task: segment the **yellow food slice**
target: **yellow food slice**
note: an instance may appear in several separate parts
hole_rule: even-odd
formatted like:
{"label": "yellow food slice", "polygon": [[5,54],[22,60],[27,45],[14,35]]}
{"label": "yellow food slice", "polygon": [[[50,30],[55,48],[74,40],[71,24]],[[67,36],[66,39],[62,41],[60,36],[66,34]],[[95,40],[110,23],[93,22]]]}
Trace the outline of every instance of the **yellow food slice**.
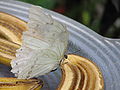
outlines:
{"label": "yellow food slice", "polygon": [[5,65],[10,66],[11,59],[4,57],[0,55],[0,63]]}
{"label": "yellow food slice", "polygon": [[0,38],[0,46],[3,46],[10,49],[15,50],[21,47],[20,46],[20,45],[10,41],[6,40],[2,38]]}
{"label": "yellow food slice", "polygon": [[15,59],[15,56],[7,54],[0,52],[0,63],[10,66],[10,63],[12,59]]}
{"label": "yellow food slice", "polygon": [[39,89],[43,86],[43,82],[41,80],[35,79],[24,79],[10,78],[0,78],[0,90],[41,90]]}
{"label": "yellow food slice", "polygon": [[10,65],[11,58],[12,59],[16,58],[15,57],[16,50],[19,49],[22,43],[22,38],[21,40],[22,34],[22,32],[28,29],[27,28],[26,22],[25,22],[22,20],[14,16],[10,15],[6,13],[0,12],[0,63],[8,65]]}
{"label": "yellow food slice", "polygon": [[94,63],[87,59],[76,55],[68,55],[68,58],[63,61],[61,65],[62,73],[62,78],[57,90],[102,90],[104,89],[104,85],[103,78],[101,72],[98,67]]}
{"label": "yellow food slice", "polygon": [[16,50],[11,49],[7,47],[1,46],[0,47],[0,52],[7,53],[5,54],[15,55],[16,51]]}
{"label": "yellow food slice", "polygon": [[6,40],[2,38],[0,38],[0,63],[7,65],[11,66],[10,65],[10,61],[15,58],[15,54],[17,49],[20,48],[20,45],[14,43]]}
{"label": "yellow food slice", "polygon": [[2,20],[6,22],[8,22],[14,25],[15,26],[21,28],[19,29],[23,31],[27,30],[26,23],[26,22],[16,17],[6,13],[2,12],[0,12],[0,20]]}
{"label": "yellow food slice", "polygon": [[2,35],[2,37],[7,38],[5,39],[9,40],[13,42],[21,45],[21,40],[22,32],[26,30],[27,30],[26,22],[25,22],[22,20],[21,20],[18,18],[8,14],[0,12],[0,35]]}
{"label": "yellow food slice", "polygon": [[[19,35],[18,36],[16,35],[10,30],[8,28],[4,27],[4,26],[0,25],[0,33],[5,36],[4,36],[7,39],[21,45],[21,37]],[[18,37],[19,36],[19,37]]]}

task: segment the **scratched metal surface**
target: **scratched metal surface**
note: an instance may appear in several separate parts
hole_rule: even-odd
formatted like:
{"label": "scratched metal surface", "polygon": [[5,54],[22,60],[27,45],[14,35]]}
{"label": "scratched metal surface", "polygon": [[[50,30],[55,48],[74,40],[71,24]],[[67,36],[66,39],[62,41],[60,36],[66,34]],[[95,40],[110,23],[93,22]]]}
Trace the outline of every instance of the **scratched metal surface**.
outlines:
{"label": "scratched metal surface", "polygon": [[[56,13],[52,11],[46,10],[46,12],[47,12],[53,16],[53,18],[65,24],[66,24],[67,27],[70,33],[69,41],[69,45],[68,52],[70,53],[74,53],[85,57],[90,59],[98,65],[102,72],[104,77],[105,86],[105,90],[120,90],[120,39],[112,39],[103,37],[99,35],[93,31],[81,24],[71,19]],[[18,17],[26,21],[28,21],[28,10],[31,5],[29,4],[24,3],[11,0],[0,0],[0,11],[8,13]],[[61,74],[60,70],[58,69],[57,71],[53,72],[52,72],[48,75],[43,76],[41,77],[45,83],[45,84],[42,90],[54,90],[57,88],[57,84],[58,86],[60,80]],[[0,76],[3,77],[9,77],[14,76],[9,72],[10,70],[11,69],[3,65],[0,65]]]}

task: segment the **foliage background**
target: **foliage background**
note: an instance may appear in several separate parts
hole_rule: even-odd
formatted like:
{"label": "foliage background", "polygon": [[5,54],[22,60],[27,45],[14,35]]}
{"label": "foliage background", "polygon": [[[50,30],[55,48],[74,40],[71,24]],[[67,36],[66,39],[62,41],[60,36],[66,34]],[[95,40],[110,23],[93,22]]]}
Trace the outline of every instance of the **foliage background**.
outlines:
{"label": "foliage background", "polygon": [[[110,25],[109,28],[104,30],[106,33],[102,32],[101,34],[100,31],[101,25],[102,23],[104,28],[106,24],[107,26],[107,23],[105,23],[101,22],[101,21],[103,17],[105,18],[107,18],[103,16],[103,13],[107,11],[105,11],[106,3],[111,0],[18,0],[21,1],[26,2],[31,4],[38,5],[43,7],[54,11],[60,13],[77,21],[85,25],[93,30],[98,33],[104,36],[114,38],[119,38],[120,36],[120,19],[118,18],[113,22],[114,23]],[[114,18],[115,17],[111,15],[111,19],[110,20],[112,20],[112,18]],[[113,7],[109,5],[111,8]],[[115,1],[117,0],[113,0]],[[112,23],[111,21],[110,22]]]}

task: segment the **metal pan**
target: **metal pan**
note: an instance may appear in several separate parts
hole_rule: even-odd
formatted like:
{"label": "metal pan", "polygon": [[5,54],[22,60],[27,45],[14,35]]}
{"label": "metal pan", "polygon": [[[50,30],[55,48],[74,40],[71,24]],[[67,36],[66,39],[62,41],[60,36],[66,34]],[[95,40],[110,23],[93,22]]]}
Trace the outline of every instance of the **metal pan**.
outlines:
{"label": "metal pan", "polygon": [[[99,66],[102,71],[104,78],[105,90],[120,90],[120,39],[112,39],[103,37],[93,31],[85,26],[71,19],[59,14],[49,10],[47,10],[45,11],[52,15],[53,18],[65,24],[67,27],[70,33],[69,41],[69,50],[68,48],[69,53],[74,53],[92,60],[94,62]],[[31,5],[29,4],[24,3],[12,0],[0,0],[0,11],[8,13],[18,17],[26,21],[28,21],[28,10]],[[58,71],[52,72],[48,75],[46,75],[41,77],[45,83],[45,84],[42,90],[55,90],[60,81],[61,73],[59,69],[57,70]],[[13,75],[8,71],[11,69],[3,65],[0,65],[0,75],[2,77],[8,77]],[[1,68],[3,68],[5,69],[1,69]],[[10,73],[8,74],[5,73]]]}

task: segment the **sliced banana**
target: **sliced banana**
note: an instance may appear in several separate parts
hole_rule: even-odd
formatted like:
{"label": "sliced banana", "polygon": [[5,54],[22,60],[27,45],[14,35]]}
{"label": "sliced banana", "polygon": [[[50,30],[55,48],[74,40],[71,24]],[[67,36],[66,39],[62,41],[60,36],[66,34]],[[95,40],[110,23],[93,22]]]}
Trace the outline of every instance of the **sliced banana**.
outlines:
{"label": "sliced banana", "polygon": [[22,38],[21,40],[22,34],[22,32],[28,29],[27,28],[26,22],[25,22],[22,20],[14,16],[1,12],[0,13],[0,63],[7,64],[5,65],[10,65],[11,60],[15,58],[15,54],[17,49],[20,48],[20,47],[22,43]]}
{"label": "sliced banana", "polygon": [[76,55],[68,55],[68,58],[64,61],[63,62],[61,65],[62,73],[62,78],[57,90],[103,90],[104,88],[103,78],[101,73],[99,69],[94,63],[87,59]]}
{"label": "sliced banana", "polygon": [[10,78],[0,78],[0,90],[41,90],[39,89],[43,86],[43,82],[41,80],[35,79],[24,79]]}
{"label": "sliced banana", "polygon": [[21,41],[22,32],[26,30],[27,30],[26,22],[25,22],[22,20],[21,20],[18,18],[8,14],[0,12],[0,33],[1,37],[3,37],[7,39],[8,40],[12,41],[13,42],[21,45],[22,44]]}

